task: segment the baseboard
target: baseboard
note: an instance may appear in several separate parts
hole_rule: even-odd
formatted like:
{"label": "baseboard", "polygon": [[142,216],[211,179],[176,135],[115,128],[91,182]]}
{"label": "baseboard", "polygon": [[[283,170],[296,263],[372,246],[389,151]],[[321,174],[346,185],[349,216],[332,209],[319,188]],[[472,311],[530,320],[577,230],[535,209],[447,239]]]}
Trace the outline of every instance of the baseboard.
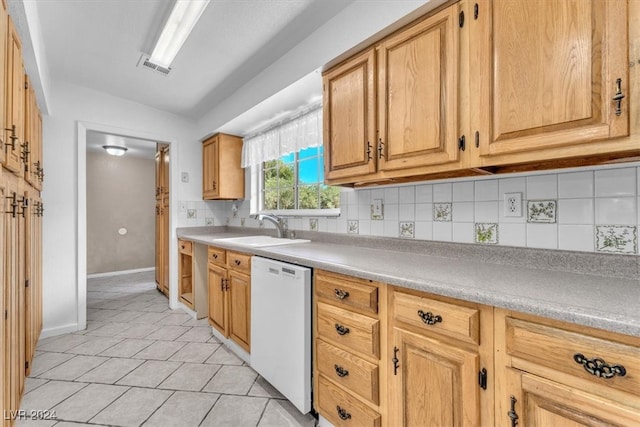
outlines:
{"label": "baseboard", "polygon": [[42,339],[51,337],[61,335],[78,331],[78,323],[74,323],[58,327],[52,328],[43,329],[41,333],[39,338]]}
{"label": "baseboard", "polygon": [[148,268],[144,268],[128,270],[117,271],[101,273],[96,273],[87,275],[87,279],[94,278],[105,277],[121,275],[136,273],[143,272],[154,271],[156,267],[146,267]]}

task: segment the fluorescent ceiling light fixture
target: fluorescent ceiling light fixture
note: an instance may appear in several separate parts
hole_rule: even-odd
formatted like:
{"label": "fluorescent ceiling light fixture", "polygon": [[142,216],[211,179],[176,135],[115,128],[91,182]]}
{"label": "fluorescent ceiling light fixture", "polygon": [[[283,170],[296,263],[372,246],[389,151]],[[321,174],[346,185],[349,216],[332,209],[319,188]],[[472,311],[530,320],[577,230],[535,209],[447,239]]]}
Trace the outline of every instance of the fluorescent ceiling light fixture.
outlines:
{"label": "fluorescent ceiling light fixture", "polygon": [[105,146],[101,146],[106,150],[108,154],[115,156],[120,156],[124,155],[128,148],[123,146],[111,145],[103,145]]}
{"label": "fluorescent ceiling light fixture", "polygon": [[152,62],[168,69],[191,32],[204,11],[210,0],[177,0],[155,46],[149,59]]}

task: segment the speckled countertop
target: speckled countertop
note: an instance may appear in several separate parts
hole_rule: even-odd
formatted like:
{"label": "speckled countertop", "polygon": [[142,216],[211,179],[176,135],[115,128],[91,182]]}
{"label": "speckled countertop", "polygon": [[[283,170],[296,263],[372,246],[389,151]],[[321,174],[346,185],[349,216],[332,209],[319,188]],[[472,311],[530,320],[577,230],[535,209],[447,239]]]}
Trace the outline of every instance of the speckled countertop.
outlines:
{"label": "speckled countertop", "polygon": [[[477,245],[448,244],[429,242],[409,242],[396,239],[362,239],[319,233],[306,233],[299,237],[312,239],[311,243],[255,248],[217,241],[217,239],[246,235],[249,229],[217,228],[178,229],[178,237],[199,243],[231,249],[292,263],[378,281],[412,289],[537,315],[640,337],[640,257],[618,256],[509,248],[488,248]],[[252,230],[254,234],[261,234],[261,230]]]}

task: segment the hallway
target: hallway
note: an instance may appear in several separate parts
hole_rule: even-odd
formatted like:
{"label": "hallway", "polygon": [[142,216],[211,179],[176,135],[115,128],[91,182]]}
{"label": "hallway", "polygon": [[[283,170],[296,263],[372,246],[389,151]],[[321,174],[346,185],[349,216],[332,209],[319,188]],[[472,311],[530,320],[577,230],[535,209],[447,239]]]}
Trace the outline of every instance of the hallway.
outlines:
{"label": "hallway", "polygon": [[314,426],[315,420],[309,415],[303,416],[260,376],[213,337],[207,319],[195,320],[181,310],[170,310],[166,298],[156,290],[153,272],[88,279],[88,325],[87,330],[40,340],[30,376],[27,380],[21,406],[27,417],[33,410],[45,415],[55,415],[56,420],[20,420],[16,426],[67,426],[96,425],[135,426],[275,426]]}

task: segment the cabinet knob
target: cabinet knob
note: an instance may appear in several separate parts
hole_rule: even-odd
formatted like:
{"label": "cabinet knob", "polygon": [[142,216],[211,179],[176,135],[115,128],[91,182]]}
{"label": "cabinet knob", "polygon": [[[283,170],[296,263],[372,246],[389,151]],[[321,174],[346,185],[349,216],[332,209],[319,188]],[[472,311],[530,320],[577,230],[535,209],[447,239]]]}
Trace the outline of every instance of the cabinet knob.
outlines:
{"label": "cabinet knob", "polygon": [[349,297],[349,292],[341,289],[337,289],[337,288],[333,291],[335,291],[335,295],[338,299],[342,300]]}
{"label": "cabinet knob", "polygon": [[241,262],[241,260],[237,259],[235,259],[234,262],[236,266],[240,266]]}
{"label": "cabinet knob", "polygon": [[340,366],[336,364],[335,363],[334,367],[336,374],[341,378],[349,375],[349,371]]}
{"label": "cabinet knob", "polygon": [[348,327],[346,327],[343,325],[336,323],[335,326],[336,332],[340,335],[342,336],[347,334],[351,331],[350,330]]}
{"label": "cabinet knob", "polygon": [[215,260],[216,259],[218,258],[218,254],[214,254],[216,253],[212,254],[212,256]]}
{"label": "cabinet knob", "polygon": [[339,418],[345,421],[351,419],[351,414],[349,414],[346,410],[339,406],[336,406],[337,411]]}

